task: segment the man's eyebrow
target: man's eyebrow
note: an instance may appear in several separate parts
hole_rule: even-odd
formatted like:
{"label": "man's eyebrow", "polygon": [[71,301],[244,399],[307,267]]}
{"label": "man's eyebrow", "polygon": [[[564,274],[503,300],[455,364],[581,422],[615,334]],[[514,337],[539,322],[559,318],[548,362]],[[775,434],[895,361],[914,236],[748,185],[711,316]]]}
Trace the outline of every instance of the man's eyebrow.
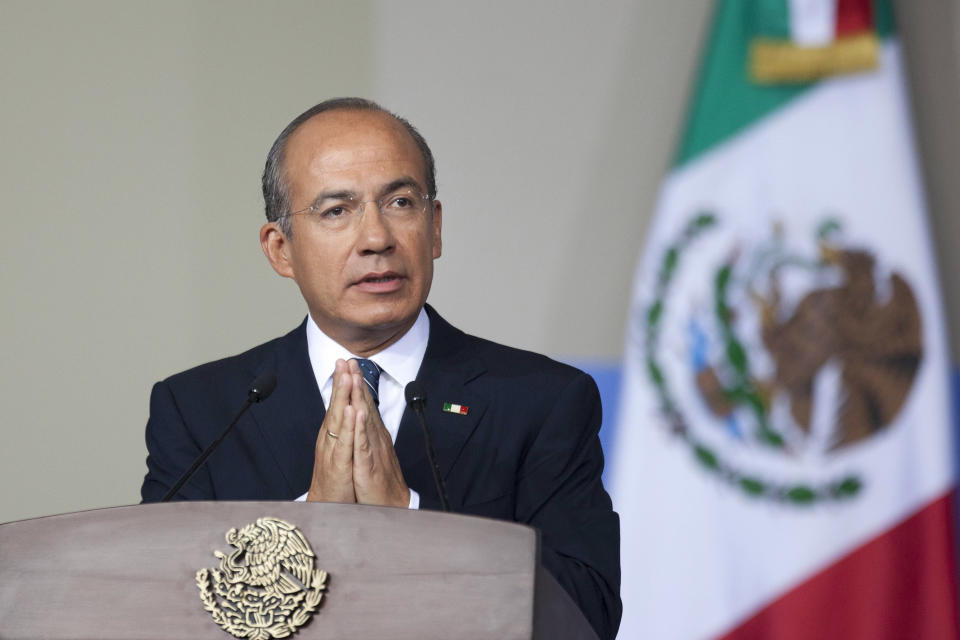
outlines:
{"label": "man's eyebrow", "polygon": [[422,188],[418,182],[413,178],[408,176],[404,176],[393,181],[386,185],[381,191],[382,195],[388,194],[397,190],[404,188],[411,188],[422,192]]}
{"label": "man's eyebrow", "polygon": [[[345,189],[325,191],[318,194],[313,203],[318,204],[330,200],[355,200],[360,198],[359,192]],[[379,196],[386,195],[403,188],[411,188],[418,191],[422,191],[420,184],[413,178],[408,176],[404,176],[389,183],[380,189]]]}
{"label": "man's eyebrow", "polygon": [[348,190],[338,190],[334,191],[325,191],[318,194],[314,201],[315,205],[328,200],[343,200],[358,199],[358,195],[356,192]]}

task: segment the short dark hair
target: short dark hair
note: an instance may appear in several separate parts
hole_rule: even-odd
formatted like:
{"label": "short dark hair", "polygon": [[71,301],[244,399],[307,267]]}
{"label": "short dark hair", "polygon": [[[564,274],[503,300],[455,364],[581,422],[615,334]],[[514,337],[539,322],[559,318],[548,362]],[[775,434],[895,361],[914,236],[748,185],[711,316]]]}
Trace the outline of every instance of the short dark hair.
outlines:
{"label": "short dark hair", "polygon": [[416,128],[406,119],[393,113],[374,102],[363,98],[353,97],[340,97],[326,100],[306,110],[290,122],[279,135],[269,150],[262,178],[262,187],[267,221],[277,222],[285,235],[291,236],[292,227],[288,214],[290,210],[289,192],[284,173],[284,153],[287,140],[304,122],[321,113],[334,110],[374,111],[386,114],[401,124],[414,141],[422,156],[428,191],[427,195],[432,201],[436,196],[436,170],[433,155],[426,141]]}

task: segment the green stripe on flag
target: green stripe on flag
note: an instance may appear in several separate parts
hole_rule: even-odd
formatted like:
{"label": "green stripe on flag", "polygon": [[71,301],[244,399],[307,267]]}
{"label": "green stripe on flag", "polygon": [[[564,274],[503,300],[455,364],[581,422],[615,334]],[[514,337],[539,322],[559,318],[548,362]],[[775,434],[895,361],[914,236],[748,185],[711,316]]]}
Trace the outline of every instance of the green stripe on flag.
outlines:
{"label": "green stripe on flag", "polygon": [[[752,83],[748,75],[747,54],[751,37],[760,29],[768,36],[772,30],[786,29],[785,37],[789,37],[789,26],[785,21],[781,26],[776,18],[780,10],[786,21],[786,0],[720,0],[716,8],[712,29],[703,53],[699,74],[679,147],[674,160],[674,168],[679,167],[795,98],[815,84],[763,86]],[[893,12],[889,0],[876,0],[874,7],[876,28],[881,39],[891,36],[894,30]]]}
{"label": "green stripe on flag", "polygon": [[753,0],[753,6],[748,17],[753,23],[753,33],[767,37],[787,40],[791,38],[791,32],[789,18],[788,0]]}
{"label": "green stripe on flag", "polygon": [[876,0],[874,3],[875,21],[878,37],[885,39],[892,37],[895,33],[895,19],[892,4],[889,0]]}

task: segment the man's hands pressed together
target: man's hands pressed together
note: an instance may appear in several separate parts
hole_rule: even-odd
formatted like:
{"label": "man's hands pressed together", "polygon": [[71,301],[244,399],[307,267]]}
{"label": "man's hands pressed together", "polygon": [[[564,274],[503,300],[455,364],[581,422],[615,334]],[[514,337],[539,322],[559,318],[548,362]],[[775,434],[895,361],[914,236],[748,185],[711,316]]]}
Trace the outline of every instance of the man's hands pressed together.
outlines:
{"label": "man's hands pressed together", "polygon": [[307,497],[308,501],[353,503],[357,501],[353,480],[353,464],[354,434],[356,419],[356,410],[350,403],[353,381],[348,372],[348,365],[342,360],[337,360],[335,367],[330,405],[327,411],[315,445],[315,460],[311,485]]}
{"label": "man's hands pressed together", "polygon": [[338,360],[335,366],[331,399],[315,445],[315,460],[312,481],[306,500],[315,501],[369,504],[402,507],[410,505],[410,492],[404,480],[390,434],[384,426],[356,361]]}

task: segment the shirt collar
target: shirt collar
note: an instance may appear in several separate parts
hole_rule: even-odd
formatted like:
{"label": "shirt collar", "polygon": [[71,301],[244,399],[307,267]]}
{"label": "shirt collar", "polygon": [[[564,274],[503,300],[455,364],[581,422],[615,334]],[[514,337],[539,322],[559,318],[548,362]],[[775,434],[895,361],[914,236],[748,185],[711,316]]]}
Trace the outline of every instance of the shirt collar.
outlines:
{"label": "shirt collar", "polygon": [[[403,386],[415,379],[423,360],[429,338],[429,318],[422,307],[414,324],[398,341],[368,358],[378,364],[387,375]],[[357,357],[324,333],[309,315],[306,328],[309,358],[317,381],[318,387],[322,390],[327,381],[332,377],[337,359],[348,359]]]}

